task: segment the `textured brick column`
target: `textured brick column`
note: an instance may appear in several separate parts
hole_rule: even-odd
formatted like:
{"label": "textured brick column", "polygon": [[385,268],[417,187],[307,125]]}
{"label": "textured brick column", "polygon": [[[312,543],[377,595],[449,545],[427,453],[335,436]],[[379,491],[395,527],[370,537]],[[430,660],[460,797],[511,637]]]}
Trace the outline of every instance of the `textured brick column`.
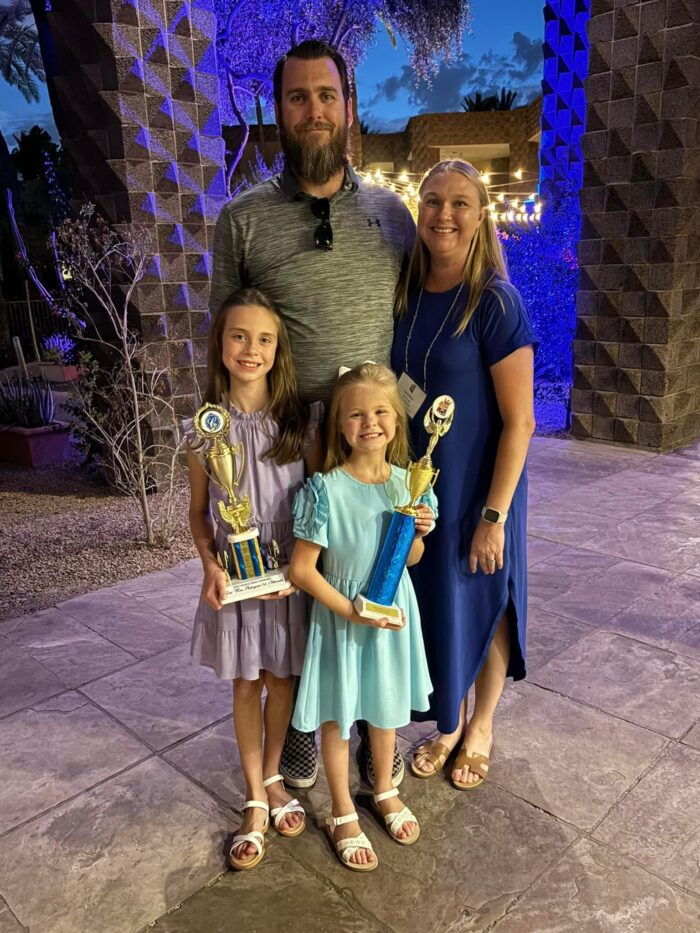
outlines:
{"label": "textured brick column", "polygon": [[134,302],[145,341],[155,341],[153,363],[170,370],[170,390],[182,412],[190,410],[196,379],[201,379],[206,363],[207,308],[214,222],[224,201],[224,151],[219,119],[213,0],[54,0],[54,11],[45,9],[44,0],[34,2],[54,114],[64,147],[77,171],[82,197],[92,200],[113,223],[130,222],[147,226],[155,256],[150,276],[138,287]]}
{"label": "textured brick column", "polygon": [[579,254],[581,271],[576,341],[572,431],[576,436],[614,440],[660,450],[674,449],[700,435],[700,211],[698,206],[700,85],[700,4],[695,0],[651,0],[639,4],[623,0],[592,0],[589,28],[590,58],[586,90],[588,105],[583,149],[586,161],[581,201],[584,213]]}

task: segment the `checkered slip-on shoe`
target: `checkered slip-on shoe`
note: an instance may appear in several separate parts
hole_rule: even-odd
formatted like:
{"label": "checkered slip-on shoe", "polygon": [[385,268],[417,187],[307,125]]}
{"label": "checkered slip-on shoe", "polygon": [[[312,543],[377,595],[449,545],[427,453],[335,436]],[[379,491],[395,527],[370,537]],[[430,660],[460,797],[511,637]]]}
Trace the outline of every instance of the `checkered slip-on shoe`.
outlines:
{"label": "checkered slip-on shoe", "polygon": [[[374,786],[374,773],[371,749],[366,722],[358,721],[357,726],[360,742],[356,755],[362,788],[373,792]],[[392,770],[392,787],[398,787],[403,780],[405,773],[404,762],[399,752],[397,743],[395,741]]]}
{"label": "checkered slip-on shoe", "polygon": [[302,733],[290,726],[288,730],[282,755],[279,770],[288,786],[299,789],[311,788],[316,782],[318,774],[318,766],[316,746],[314,733]]}

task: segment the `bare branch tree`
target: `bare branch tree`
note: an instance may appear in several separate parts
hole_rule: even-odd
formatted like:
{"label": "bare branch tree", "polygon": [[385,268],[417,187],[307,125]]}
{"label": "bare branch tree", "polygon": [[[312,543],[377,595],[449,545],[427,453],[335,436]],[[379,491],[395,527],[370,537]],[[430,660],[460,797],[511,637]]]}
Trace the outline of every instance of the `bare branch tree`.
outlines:
{"label": "bare branch tree", "polygon": [[[151,259],[149,238],[146,229],[128,225],[111,227],[95,213],[94,205],[84,206],[77,220],[66,220],[57,230],[55,241],[56,254],[66,280],[70,303],[80,308],[86,325],[80,336],[99,350],[100,363],[91,355],[82,355],[83,375],[75,386],[76,411],[83,421],[85,434],[100,446],[114,485],[136,502],[142,515],[147,545],[168,545],[173,526],[173,502],[183,482],[179,462],[184,441],[180,436],[174,405],[169,396],[168,366],[154,365],[162,348],[154,344],[142,345],[139,333],[130,323],[130,308],[135,289],[146,274]],[[159,483],[159,508],[154,512],[150,494]]]}

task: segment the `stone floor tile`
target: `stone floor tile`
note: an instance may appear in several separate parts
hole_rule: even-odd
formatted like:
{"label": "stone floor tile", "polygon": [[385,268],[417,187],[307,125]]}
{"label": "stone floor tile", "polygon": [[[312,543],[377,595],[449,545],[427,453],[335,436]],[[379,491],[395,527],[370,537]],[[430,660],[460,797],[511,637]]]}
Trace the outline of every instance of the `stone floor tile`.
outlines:
{"label": "stone floor tile", "polygon": [[170,572],[177,577],[178,581],[183,582],[193,582],[201,586],[203,579],[203,571],[201,559],[198,557],[183,562],[172,568]]}
{"label": "stone floor tile", "polygon": [[[640,518],[645,521],[663,523],[686,533],[689,537],[700,541],[700,523],[697,509],[693,508],[693,503],[688,495],[689,490],[683,495],[652,503]],[[697,488],[693,486],[691,490]]]}
{"label": "stone floor tile", "polygon": [[606,534],[613,534],[621,519],[609,514],[598,514],[585,507],[572,510],[565,501],[556,502],[547,500],[532,504],[528,511],[528,529],[531,534],[568,545],[580,547],[590,540]]}
{"label": "stone floor tile", "polygon": [[672,503],[677,504],[682,507],[684,503],[687,509],[688,504],[700,506],[700,484],[695,484],[681,494],[678,495],[669,500]]}
{"label": "stone floor tile", "polygon": [[20,924],[3,898],[0,895],[0,933],[29,933],[28,929],[25,925]]}
{"label": "stone floor tile", "polygon": [[617,558],[575,548],[566,548],[558,554],[544,560],[528,571],[528,602],[532,605],[540,605],[566,592],[576,585],[590,580],[619,562]]}
{"label": "stone floor tile", "polygon": [[231,684],[215,677],[212,672],[194,663],[185,645],[140,662],[130,667],[94,682],[83,689],[96,703],[129,728],[153,749],[162,749],[229,715],[231,711]]}
{"label": "stone floor tile", "polygon": [[640,464],[649,464],[659,456],[656,452],[603,442],[576,439],[571,437],[561,438],[558,445],[561,449],[565,450],[576,459],[582,455],[589,457],[599,456],[606,459],[626,464],[627,468]]}
{"label": "stone floor tile", "polygon": [[163,755],[165,759],[222,800],[232,810],[239,814],[245,798],[245,784],[234,734],[232,720],[228,719],[213,726],[186,740]]}
{"label": "stone floor tile", "polygon": [[114,588],[127,595],[138,596],[159,593],[172,587],[181,581],[181,574],[176,572],[176,568],[145,574],[135,578],[118,582]]}
{"label": "stone floor tile", "polygon": [[548,611],[597,626],[603,625],[641,596],[652,599],[674,579],[674,573],[631,561],[619,561],[608,568],[571,587],[553,598],[541,600],[539,606]]}
{"label": "stone floor tile", "polygon": [[180,582],[171,574],[175,582],[168,588],[158,592],[140,594],[139,599],[165,615],[187,626],[190,632],[192,628],[201,590],[201,583],[189,582]]}
{"label": "stone floor tile", "polygon": [[587,539],[582,545],[584,549],[653,565],[676,573],[680,573],[700,562],[700,532],[690,533],[688,528],[678,528],[661,518],[653,521],[647,518],[648,512],[612,528],[604,529]]}
{"label": "stone floor tile", "polygon": [[566,549],[566,546],[549,540],[528,535],[527,542],[527,558],[528,568],[532,567],[546,559],[556,556]]}
{"label": "stone floor tile", "polygon": [[588,445],[578,445],[574,447],[564,445],[551,447],[533,452],[528,458],[528,473],[534,477],[543,473],[551,478],[562,479],[577,477],[579,481],[592,482],[612,475],[630,467],[649,463],[645,458],[629,458],[629,450],[611,453],[610,448],[593,452]]}
{"label": "stone floor tile", "polygon": [[700,894],[700,762],[700,752],[680,745],[674,745],[665,750],[661,758],[621,802],[616,806],[594,832],[596,838],[630,857],[639,859],[641,854],[646,867],[667,879]]}
{"label": "stone floor tile", "polygon": [[700,622],[700,579],[686,574],[676,576],[654,593],[641,595],[627,608],[610,619],[606,627],[618,632],[647,640],[663,639],[665,644],[669,645]]}
{"label": "stone floor tile", "polygon": [[591,829],[638,777],[667,743],[664,738],[634,725],[581,705],[530,684],[520,684],[505,691],[497,709],[494,729],[495,743],[490,772],[493,781],[535,805],[583,829]]}
{"label": "stone floor tile", "polygon": [[386,933],[386,927],[358,914],[352,901],[345,890],[332,888],[317,872],[306,870],[276,844],[272,847],[265,860],[255,871],[244,873],[227,873],[210,887],[187,900],[180,909],[159,919],[153,927],[154,933],[231,933],[234,929],[240,933],[331,933]]}
{"label": "stone floor tile", "polygon": [[613,715],[673,738],[679,738],[700,716],[700,666],[657,647],[606,631],[596,631],[584,637],[532,673],[532,682],[585,702]]}
{"label": "stone floor tile", "polygon": [[559,616],[543,610],[538,606],[528,608],[527,637],[527,650],[526,665],[529,673],[544,664],[562,650],[591,632],[590,627],[583,623]]}
{"label": "stone floor tile", "polygon": [[581,480],[576,478],[572,473],[564,476],[549,477],[545,471],[529,477],[528,488],[528,509],[530,510],[539,503],[546,503],[565,496],[581,486]]}
{"label": "stone floor tile", "polygon": [[136,740],[77,692],[68,692],[54,699],[40,703],[0,720],[0,760],[2,764],[2,780],[0,784],[0,834],[120,771],[150,754],[150,750]]}
{"label": "stone floor tile", "polygon": [[700,464],[696,458],[682,456],[678,451],[670,454],[661,455],[658,461],[647,464],[639,465],[636,469],[641,472],[653,473],[658,476],[662,476],[685,479],[692,484],[700,484]]}
{"label": "stone floor tile", "polygon": [[646,872],[642,868],[607,848],[586,839],[580,839],[551,870],[538,880],[507,915],[493,927],[494,933],[696,933],[700,928],[700,900],[683,892]]}
{"label": "stone floor tile", "polygon": [[65,689],[61,681],[49,670],[20,649],[9,645],[4,638],[0,646],[0,717],[4,716],[60,693]]}
{"label": "stone floor tile", "polygon": [[189,641],[190,635],[182,625],[160,612],[153,606],[136,597],[126,595],[113,588],[107,593],[91,593],[58,604],[58,608],[122,648],[139,658],[145,658]]}
{"label": "stone floor tile", "polygon": [[697,749],[700,749],[700,721],[690,729],[683,738],[682,742]]}
{"label": "stone floor tile", "polygon": [[380,864],[372,876],[354,874],[340,865],[317,821],[325,812],[312,819],[308,830],[294,842],[294,856],[299,863],[324,875],[334,888],[346,890],[364,914],[377,919],[385,930],[403,931],[415,929],[417,917],[422,933],[442,933],[449,929],[482,930],[570,844],[576,831],[491,783],[474,793],[457,793],[443,776],[426,782],[408,776],[402,786],[402,798],[421,821],[421,839],[412,847],[398,847],[367,808],[367,798],[358,801],[361,824],[374,845]]}
{"label": "stone floor tile", "polygon": [[161,760],[151,759],[83,794],[0,839],[3,894],[18,919],[34,933],[135,933],[214,879],[223,868],[223,846],[228,830],[226,815],[214,800]]}
{"label": "stone floor tile", "polygon": [[65,687],[75,687],[134,663],[137,659],[131,654],[94,632],[57,608],[40,611],[13,621],[3,627],[3,633],[8,643],[20,648],[55,674]]}

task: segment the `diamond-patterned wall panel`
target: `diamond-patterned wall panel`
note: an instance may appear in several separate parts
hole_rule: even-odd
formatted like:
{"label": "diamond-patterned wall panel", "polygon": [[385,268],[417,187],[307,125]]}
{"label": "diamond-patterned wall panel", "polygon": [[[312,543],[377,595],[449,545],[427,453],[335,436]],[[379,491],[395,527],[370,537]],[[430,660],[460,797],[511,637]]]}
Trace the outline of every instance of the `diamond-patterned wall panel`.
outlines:
{"label": "diamond-patterned wall panel", "polygon": [[604,57],[604,49],[595,49],[589,65],[589,41],[585,29],[590,16],[590,0],[548,0],[544,9],[545,24],[543,50],[544,54],[542,89],[542,110],[540,158],[540,189],[545,198],[553,196],[564,186],[581,187],[584,161],[581,144],[586,114],[586,99],[584,84],[587,74],[609,71],[610,66]]}
{"label": "diamond-patterned wall panel", "polygon": [[[700,72],[697,55],[700,44],[697,5],[683,0],[635,3],[628,0],[592,0],[587,30],[590,43],[589,70],[585,83],[587,102],[582,150],[584,161],[580,199],[583,216],[579,259],[581,266],[577,311],[583,320],[574,343],[575,387],[572,397],[573,434],[590,437],[666,450],[687,443],[700,433],[699,353],[700,327],[698,256],[700,148]],[[572,30],[571,5],[548,2],[544,73],[547,98],[543,109],[552,128],[562,126],[556,84],[561,71],[558,60]],[[557,171],[561,178],[578,155],[573,147]]]}
{"label": "diamond-patterned wall panel", "polygon": [[[219,117],[215,45],[216,18],[212,0],[109,0],[89,4],[79,0],[62,0],[59,11],[35,2],[35,16],[52,54],[44,54],[56,121],[66,151],[79,169],[83,198],[94,201],[111,221],[145,224],[150,230],[155,252],[149,281],[138,288],[134,302],[142,323],[144,339],[164,341],[171,372],[173,392],[190,395],[201,354],[193,349],[194,320],[199,341],[206,335],[200,324],[207,316],[207,287],[211,263],[210,247],[215,221],[225,199],[223,142]],[[182,399],[181,410],[189,409],[191,401]]]}

